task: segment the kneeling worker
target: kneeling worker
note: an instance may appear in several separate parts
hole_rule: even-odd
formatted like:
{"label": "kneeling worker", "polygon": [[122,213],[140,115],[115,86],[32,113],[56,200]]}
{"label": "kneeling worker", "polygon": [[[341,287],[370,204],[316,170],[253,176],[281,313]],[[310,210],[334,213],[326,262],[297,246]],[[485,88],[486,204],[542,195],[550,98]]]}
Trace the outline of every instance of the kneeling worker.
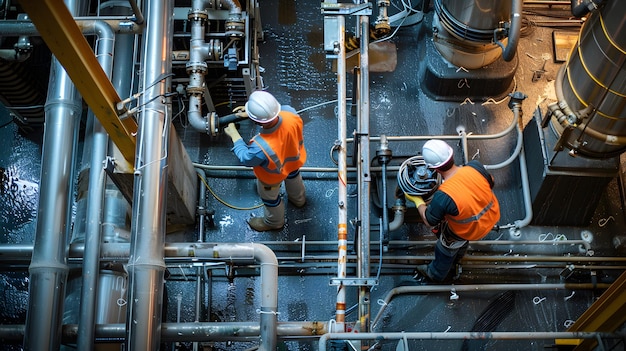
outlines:
{"label": "kneeling worker", "polygon": [[422,155],[427,166],[442,175],[443,182],[435,192],[427,205],[421,197],[404,195],[414,203],[425,224],[436,228],[433,232],[439,237],[435,247],[435,259],[428,265],[420,265],[416,267],[417,273],[432,281],[440,282],[447,278],[451,269],[458,263],[465,253],[469,240],[479,240],[485,237],[493,228],[500,218],[500,212],[498,200],[493,192],[494,180],[481,163],[475,160],[469,162],[464,166],[455,166],[453,150],[447,143],[441,140],[434,139],[426,142],[422,149]]}

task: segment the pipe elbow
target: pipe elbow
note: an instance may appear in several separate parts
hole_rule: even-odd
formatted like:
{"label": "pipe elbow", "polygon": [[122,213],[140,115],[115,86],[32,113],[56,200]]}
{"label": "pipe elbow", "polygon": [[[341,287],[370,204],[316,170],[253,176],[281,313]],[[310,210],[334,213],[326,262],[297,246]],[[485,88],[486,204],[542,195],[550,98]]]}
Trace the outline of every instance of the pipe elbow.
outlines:
{"label": "pipe elbow", "polygon": [[189,98],[189,109],[187,113],[187,116],[190,124],[195,130],[209,134],[209,127],[208,118],[202,115],[201,107],[201,103],[200,96],[196,95],[191,95]]}
{"label": "pipe elbow", "polygon": [[404,222],[404,215],[406,211],[406,207],[403,200],[398,199],[396,202],[395,206],[393,206],[394,216],[393,220],[389,223],[389,232],[394,231],[399,229],[400,227]]}
{"label": "pipe elbow", "polygon": [[502,58],[508,62],[512,60],[515,56],[518,43],[520,35],[522,20],[522,0],[512,0],[512,4],[511,23],[509,30],[509,39],[506,48],[498,41],[498,45],[503,48]]}

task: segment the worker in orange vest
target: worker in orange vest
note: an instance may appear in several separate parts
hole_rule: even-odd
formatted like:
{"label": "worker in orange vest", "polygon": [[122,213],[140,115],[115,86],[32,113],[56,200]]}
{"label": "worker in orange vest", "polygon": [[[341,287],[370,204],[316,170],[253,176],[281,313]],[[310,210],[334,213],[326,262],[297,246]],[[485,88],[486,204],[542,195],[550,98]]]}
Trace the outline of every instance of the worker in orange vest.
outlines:
{"label": "worker in orange vest", "polygon": [[452,148],[445,141],[434,139],[426,142],[422,149],[422,155],[427,166],[442,175],[443,182],[435,192],[428,205],[420,196],[404,195],[409,199],[413,201],[424,223],[435,228],[434,231],[438,238],[435,248],[435,258],[431,263],[417,266],[415,278],[424,277],[429,280],[438,282],[447,279],[451,268],[456,265],[465,253],[469,240],[479,240],[486,236],[494,227],[500,218],[500,210],[498,200],[493,192],[494,180],[481,163],[475,160],[470,161],[464,166],[455,166]]}
{"label": "worker in orange vest", "polygon": [[306,204],[305,189],[300,171],[306,160],[306,152],[303,139],[303,122],[292,107],[287,105],[280,105],[273,95],[265,91],[255,91],[250,96],[245,106],[245,112],[249,118],[262,128],[259,134],[255,135],[247,145],[232,122],[225,128],[225,132],[231,139],[234,145],[232,150],[243,165],[252,167],[257,180],[257,191],[264,204],[264,217],[252,217],[248,222],[251,228],[257,231],[278,230],[283,228],[285,221],[284,215],[285,207],[280,195],[280,188],[283,181],[289,202],[299,209]]}

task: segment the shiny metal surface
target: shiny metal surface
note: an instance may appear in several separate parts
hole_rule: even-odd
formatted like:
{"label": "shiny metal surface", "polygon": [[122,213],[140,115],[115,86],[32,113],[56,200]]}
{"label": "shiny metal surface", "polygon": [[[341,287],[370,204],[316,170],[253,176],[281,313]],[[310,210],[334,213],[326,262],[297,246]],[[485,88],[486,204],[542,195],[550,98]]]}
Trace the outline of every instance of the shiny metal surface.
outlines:
{"label": "shiny metal surface", "polygon": [[[559,73],[562,77],[562,98],[571,109],[581,117],[586,126],[605,137],[600,139],[586,131],[577,129],[566,139],[566,143],[583,154],[595,157],[604,157],[619,154],[626,148],[625,140],[611,140],[626,137],[626,68],[626,20],[624,16],[626,9],[626,1],[612,1],[600,11],[593,12],[583,27],[577,44],[565,66],[565,70]],[[588,116],[584,116],[581,112],[586,109],[592,109]]]}
{"label": "shiny metal surface", "polygon": [[455,0],[436,0],[436,2],[441,4],[442,11],[461,28],[473,30],[484,31],[491,33],[493,29],[498,28],[500,22],[508,22],[511,10],[511,1],[507,0],[467,0],[463,1]]}

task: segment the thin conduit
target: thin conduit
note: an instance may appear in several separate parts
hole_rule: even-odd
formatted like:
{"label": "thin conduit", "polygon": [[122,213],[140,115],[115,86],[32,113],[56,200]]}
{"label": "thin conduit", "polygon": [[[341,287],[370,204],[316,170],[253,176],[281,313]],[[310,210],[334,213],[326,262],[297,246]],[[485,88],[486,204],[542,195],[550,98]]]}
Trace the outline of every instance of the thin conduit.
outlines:
{"label": "thin conduit", "polygon": [[525,340],[548,339],[572,339],[623,338],[623,335],[613,333],[595,332],[406,332],[397,332],[393,333],[330,333],[322,335],[319,340],[318,351],[326,351],[326,345],[327,341],[332,339],[347,340],[397,340],[406,339],[433,340],[462,340],[466,339],[493,340]]}
{"label": "thin conduit", "polygon": [[595,289],[607,289],[612,284],[600,284],[584,283],[582,284],[480,284],[458,285],[434,285],[412,286],[403,286],[394,288],[389,291],[384,300],[380,303],[381,307],[371,325],[373,329],[382,315],[382,314],[391,301],[398,295],[407,294],[442,293],[443,292],[448,293],[454,289],[455,292],[499,291],[505,291],[514,290],[518,291],[539,290],[560,290],[567,289],[572,290]]}

